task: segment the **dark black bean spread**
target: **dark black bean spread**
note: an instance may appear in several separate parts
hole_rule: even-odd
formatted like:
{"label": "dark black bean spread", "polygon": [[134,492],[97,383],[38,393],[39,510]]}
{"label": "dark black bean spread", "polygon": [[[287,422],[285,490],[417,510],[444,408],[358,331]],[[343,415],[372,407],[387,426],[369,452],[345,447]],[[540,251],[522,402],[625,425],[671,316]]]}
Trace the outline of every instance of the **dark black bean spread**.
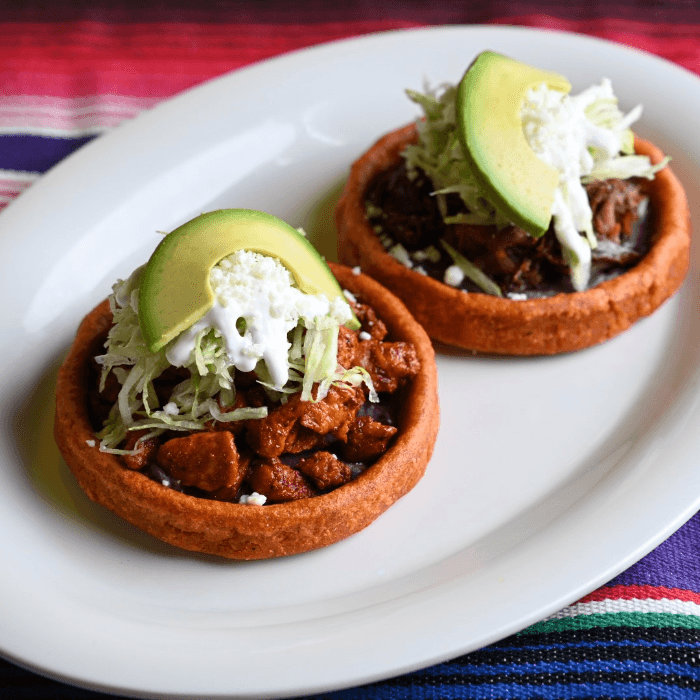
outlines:
{"label": "dark black bean spread", "polygon": [[[461,253],[499,286],[505,295],[548,296],[562,291],[573,292],[568,267],[563,258],[561,247],[551,226],[544,236],[536,240],[521,228],[510,225],[499,230],[494,226],[455,224],[445,224],[438,207],[431,181],[421,172],[413,179],[409,178],[403,160],[398,166],[378,174],[366,193],[369,220],[387,249],[400,243],[409,254],[414,267],[441,281],[447,268],[454,263],[440,243],[441,238]],[[621,273],[635,265],[647,251],[650,244],[645,208],[646,200],[641,180],[610,179],[587,184],[586,189],[593,214],[593,223],[599,245],[592,252],[590,287]],[[447,199],[448,215],[453,216],[467,211],[458,194],[448,194]],[[459,287],[472,292],[483,291],[466,277]]]}

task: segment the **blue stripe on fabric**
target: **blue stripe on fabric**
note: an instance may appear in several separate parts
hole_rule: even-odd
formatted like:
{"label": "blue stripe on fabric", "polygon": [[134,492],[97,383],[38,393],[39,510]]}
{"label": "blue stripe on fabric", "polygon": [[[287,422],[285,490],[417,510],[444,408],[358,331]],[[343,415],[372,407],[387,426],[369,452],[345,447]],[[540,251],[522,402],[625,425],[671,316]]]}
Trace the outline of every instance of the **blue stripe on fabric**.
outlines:
{"label": "blue stripe on fabric", "polygon": [[61,138],[24,134],[17,135],[0,135],[0,170],[9,170],[40,173],[44,173],[61,160],[93,139],[94,135],[75,138]]}
{"label": "blue stripe on fabric", "polygon": [[497,698],[506,698],[510,700],[548,700],[601,698],[638,700],[643,697],[652,700],[682,700],[698,697],[696,689],[673,687],[663,684],[643,681],[638,683],[576,683],[547,686],[533,685],[523,686],[500,683],[477,686],[444,685],[398,688],[389,685],[374,687],[369,686],[345,691],[338,691],[313,697],[319,700],[493,700]]}
{"label": "blue stripe on fabric", "polygon": [[426,669],[421,672],[422,676],[470,675],[476,677],[487,677],[500,674],[507,674],[514,677],[520,676],[557,674],[614,673],[618,672],[646,674],[658,673],[669,674],[696,679],[700,678],[700,670],[697,666],[672,662],[658,662],[606,659],[601,660],[594,659],[580,661],[568,660],[559,662],[553,661],[528,660],[524,662],[515,662],[499,664],[474,664],[468,663],[458,664],[448,663]]}

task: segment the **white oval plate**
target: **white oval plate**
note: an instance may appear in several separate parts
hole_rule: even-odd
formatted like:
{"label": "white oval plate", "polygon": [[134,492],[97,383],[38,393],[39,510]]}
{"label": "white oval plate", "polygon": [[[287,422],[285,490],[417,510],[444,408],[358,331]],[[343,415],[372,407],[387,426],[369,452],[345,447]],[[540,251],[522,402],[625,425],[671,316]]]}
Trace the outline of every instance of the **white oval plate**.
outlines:
{"label": "white oval plate", "polygon": [[350,163],[379,136],[416,116],[403,90],[458,79],[479,50],[493,49],[569,76],[576,91],[608,75],[625,109],[644,103],[640,132],[671,153],[698,220],[700,146],[695,134],[700,105],[700,84],[694,76],[655,57],[591,38],[514,28],[449,27],[375,35],[297,52],[223,77],[173,99],[86,146],[50,172],[0,215],[0,296],[3,300],[0,377],[0,531],[4,575],[0,579],[0,649],[7,658],[59,679],[97,689],[148,697],[282,697],[355,685],[417,669],[488,644],[545,617],[610,579],[665,539],[700,507],[700,345],[697,248],[687,284],[676,298],[621,337],[586,352],[546,359],[493,359],[440,350],[439,359],[442,425],[433,460],[421,484],[363,533],[321,551],[277,561],[236,563],[180,552],[139,533],[87,499],[75,485],[52,441],[52,392],[56,369],[82,316],[109,292],[112,282],[148,258],[160,235],[200,212],[224,206],[261,208],[307,228],[325,254],[334,256],[332,207]]}

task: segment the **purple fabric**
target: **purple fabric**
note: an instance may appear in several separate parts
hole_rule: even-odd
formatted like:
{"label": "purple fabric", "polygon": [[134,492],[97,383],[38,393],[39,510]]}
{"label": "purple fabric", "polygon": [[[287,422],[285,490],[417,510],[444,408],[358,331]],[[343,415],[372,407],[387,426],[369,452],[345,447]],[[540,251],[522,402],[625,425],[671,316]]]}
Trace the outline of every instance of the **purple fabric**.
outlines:
{"label": "purple fabric", "polygon": [[95,137],[90,136],[75,138],[55,138],[32,135],[20,135],[0,135],[0,170],[14,170],[41,173],[45,172],[55,164]]}
{"label": "purple fabric", "polygon": [[644,558],[611,581],[609,585],[649,585],[700,591],[700,513],[694,516],[673,535],[657,547]]}

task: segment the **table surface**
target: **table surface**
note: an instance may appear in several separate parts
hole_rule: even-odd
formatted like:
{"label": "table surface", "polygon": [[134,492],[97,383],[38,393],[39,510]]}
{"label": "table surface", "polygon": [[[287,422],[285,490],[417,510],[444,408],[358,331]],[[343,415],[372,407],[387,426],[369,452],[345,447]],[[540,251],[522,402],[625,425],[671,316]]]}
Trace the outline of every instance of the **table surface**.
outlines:
{"label": "table surface", "polygon": [[[151,106],[205,80],[282,53],[328,41],[380,31],[443,24],[502,23],[572,31],[616,41],[656,54],[700,74],[700,8],[688,1],[618,0],[609,3],[587,2],[433,2],[428,0],[348,1],[342,6],[320,0],[291,3],[280,0],[196,3],[185,0],[129,5],[123,2],[70,2],[59,0],[49,7],[35,2],[8,2],[0,20],[0,206],[4,207],[71,151]],[[604,586],[554,616],[500,642],[429,669],[367,686],[322,695],[333,699],[368,698],[686,698],[700,694],[700,515],[696,515],[650,554]],[[87,689],[77,689],[40,676],[0,659],[0,699],[74,698],[84,700],[109,697]],[[43,139],[39,148],[35,136],[57,136]]]}

